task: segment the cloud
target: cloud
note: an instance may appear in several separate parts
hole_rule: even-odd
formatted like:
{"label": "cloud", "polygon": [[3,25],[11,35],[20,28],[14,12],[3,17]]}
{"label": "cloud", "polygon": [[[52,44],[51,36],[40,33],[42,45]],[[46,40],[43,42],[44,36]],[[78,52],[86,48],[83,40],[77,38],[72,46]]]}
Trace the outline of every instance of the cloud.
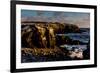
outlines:
{"label": "cloud", "polygon": [[78,26],[83,28],[84,27],[89,27],[90,25],[90,14],[89,13],[85,13],[73,12],[62,12],[48,11],[37,11],[29,10],[31,11],[26,10],[21,12],[23,13],[22,14],[21,21],[35,21],[48,22],[52,22],[67,23],[74,24],[78,25]]}

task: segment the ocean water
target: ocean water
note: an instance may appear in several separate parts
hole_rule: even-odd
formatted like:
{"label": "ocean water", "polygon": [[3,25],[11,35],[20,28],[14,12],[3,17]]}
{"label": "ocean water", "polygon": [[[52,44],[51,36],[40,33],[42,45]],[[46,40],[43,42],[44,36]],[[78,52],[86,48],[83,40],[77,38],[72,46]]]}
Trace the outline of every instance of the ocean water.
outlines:
{"label": "ocean water", "polygon": [[77,49],[83,51],[85,51],[87,49],[87,45],[69,45],[65,44],[60,46],[61,47],[65,47],[66,50],[73,50]]}
{"label": "ocean water", "polygon": [[80,28],[80,31],[82,32],[78,33],[70,33],[58,34],[55,35],[59,36],[63,36],[61,35],[66,36],[67,36],[71,39],[73,40],[77,40],[84,43],[88,43],[90,39],[90,29],[88,28]]}

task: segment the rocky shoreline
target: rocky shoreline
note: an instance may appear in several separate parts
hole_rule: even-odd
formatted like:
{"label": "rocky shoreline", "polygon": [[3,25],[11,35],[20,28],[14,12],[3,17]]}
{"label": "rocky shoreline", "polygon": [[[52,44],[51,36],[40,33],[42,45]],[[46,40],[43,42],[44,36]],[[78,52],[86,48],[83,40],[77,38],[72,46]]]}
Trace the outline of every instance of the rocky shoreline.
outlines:
{"label": "rocky shoreline", "polygon": [[[48,22],[22,22],[21,29],[21,48],[22,46],[21,53],[22,57],[21,55],[22,60],[21,58],[22,63],[29,62],[37,62],[52,61],[56,61],[73,60],[78,60],[89,59],[89,41],[88,43],[84,43],[78,40],[73,40],[69,38],[71,37],[67,36],[62,36],[64,35],[58,36],[57,34],[75,33],[81,33],[83,30],[81,32],[79,27],[73,24],[61,23],[54,22],[56,23]],[[68,45],[87,45],[87,49],[84,54],[84,51],[75,51],[77,50],[73,51],[74,50],[70,51],[65,49],[66,48],[61,48],[60,46],[65,44]]]}

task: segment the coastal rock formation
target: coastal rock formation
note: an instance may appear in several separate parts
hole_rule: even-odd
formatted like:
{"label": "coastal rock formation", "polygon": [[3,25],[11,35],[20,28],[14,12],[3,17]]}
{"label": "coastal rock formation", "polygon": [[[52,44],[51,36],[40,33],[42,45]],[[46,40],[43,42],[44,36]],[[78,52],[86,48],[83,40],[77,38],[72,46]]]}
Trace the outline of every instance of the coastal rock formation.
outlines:
{"label": "coastal rock formation", "polygon": [[[78,26],[71,24],[60,23],[54,22],[56,23],[48,22],[22,22],[21,29],[21,37],[22,41],[21,39],[22,47],[35,48],[55,48],[57,44],[59,44],[57,41],[57,39],[56,34],[63,33],[61,34],[66,33],[75,33],[79,32],[79,30]],[[64,43],[66,43],[66,41],[69,42],[66,40],[62,37],[61,36],[61,40],[60,41]],[[65,40],[65,42],[63,41]]]}

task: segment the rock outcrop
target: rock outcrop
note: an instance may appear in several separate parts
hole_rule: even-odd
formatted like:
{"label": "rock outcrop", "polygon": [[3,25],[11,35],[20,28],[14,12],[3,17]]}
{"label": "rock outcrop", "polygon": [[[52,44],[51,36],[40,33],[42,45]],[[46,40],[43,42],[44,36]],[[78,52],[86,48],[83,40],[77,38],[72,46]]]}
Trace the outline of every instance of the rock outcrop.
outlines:
{"label": "rock outcrop", "polygon": [[22,22],[21,29],[21,37],[22,41],[21,39],[22,47],[35,48],[55,48],[57,44],[56,34],[63,33],[61,34],[66,33],[74,33],[79,32],[79,30],[78,26],[72,24],[60,23],[54,22],[56,23],[48,22]]}

